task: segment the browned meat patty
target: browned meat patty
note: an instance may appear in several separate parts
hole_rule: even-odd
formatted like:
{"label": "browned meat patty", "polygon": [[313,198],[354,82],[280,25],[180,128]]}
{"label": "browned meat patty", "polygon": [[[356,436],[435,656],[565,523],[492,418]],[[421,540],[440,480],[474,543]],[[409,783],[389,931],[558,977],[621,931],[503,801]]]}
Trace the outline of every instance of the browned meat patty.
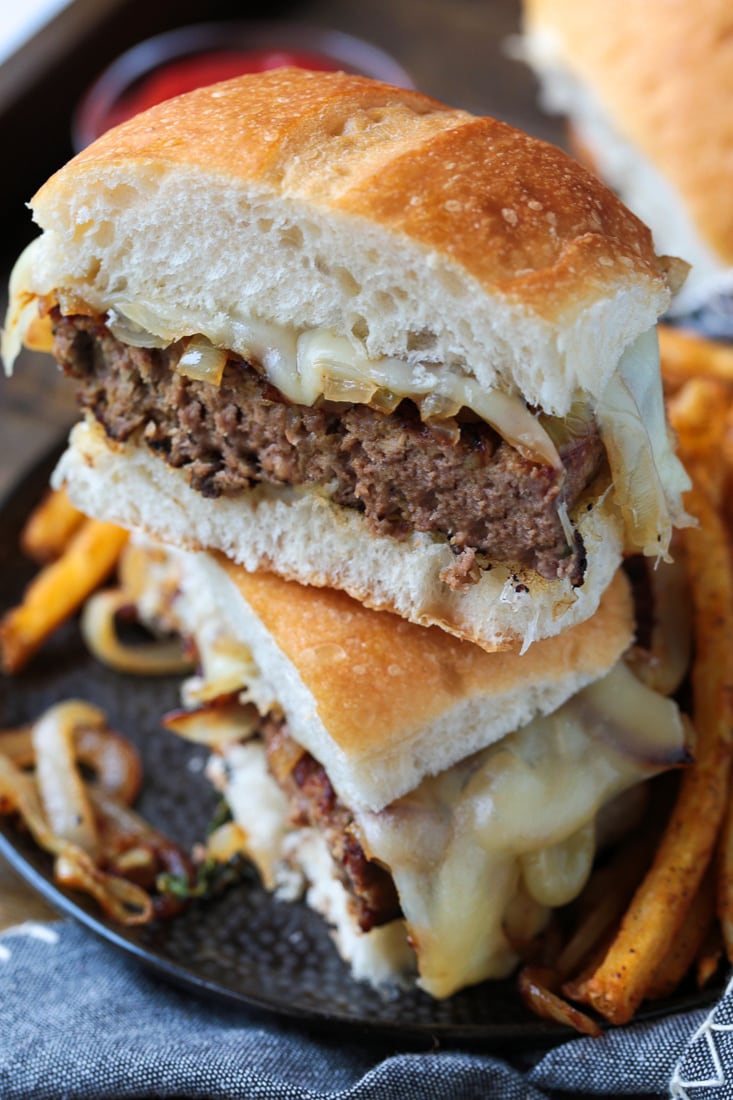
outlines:
{"label": "browned meat patty", "polygon": [[364,406],[323,401],[312,408],[290,403],[261,376],[256,367],[230,355],[220,386],[187,379],[174,370],[182,349],[178,344],[164,350],[134,348],[116,340],[98,317],[60,315],[54,311],[55,354],[63,369],[77,380],[81,405],[91,410],[111,438],[122,442],[137,433],[172,466],[186,470],[191,486],[206,495],[236,494],[258,483],[319,486],[337,504],[363,512],[372,532],[403,537],[416,530],[446,538],[459,559],[447,582],[458,588],[478,578],[479,565],[489,560],[531,567],[548,579],[567,575],[576,586],[584,581],[585,555],[579,535],[570,547],[556,510],[561,502],[571,507],[604,464],[604,449],[594,428],[560,450],[564,472],[526,459],[481,420],[465,420],[455,441],[422,422],[414,405],[406,399],[390,414]]}
{"label": "browned meat patty", "polygon": [[289,799],[292,823],[297,826],[310,826],[319,830],[325,839],[341,878],[352,898],[355,916],[363,932],[401,916],[400,905],[392,878],[384,868],[367,858],[355,832],[352,814],[338,798],[323,767],[291,738],[284,723],[270,719],[264,721],[262,731],[270,770]]}

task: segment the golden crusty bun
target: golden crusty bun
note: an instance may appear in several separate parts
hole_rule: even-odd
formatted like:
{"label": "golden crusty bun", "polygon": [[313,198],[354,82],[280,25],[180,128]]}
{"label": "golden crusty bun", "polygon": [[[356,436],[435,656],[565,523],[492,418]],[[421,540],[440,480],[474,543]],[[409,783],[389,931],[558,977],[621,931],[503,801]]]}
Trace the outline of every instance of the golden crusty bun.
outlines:
{"label": "golden crusty bun", "polygon": [[286,716],[291,735],[323,764],[337,793],[349,804],[377,810],[416,787],[425,776],[435,775],[539,715],[550,713],[574,694],[609,671],[631,643],[635,627],[629,583],[621,572],[616,575],[595,616],[558,637],[539,642],[522,656],[515,652],[488,653],[439,629],[416,626],[389,613],[371,611],[341,591],[303,586],[265,572],[251,573],[219,554],[188,554],[165,549],[174,582],[160,587],[160,569],[149,571],[147,603],[174,590],[172,612],[184,634],[206,639],[204,649],[216,648],[215,636],[237,642],[249,656],[244,675],[248,691],[265,713],[274,700]]}
{"label": "golden crusty bun", "polygon": [[9,357],[39,299],[66,314],[89,313],[122,341],[157,348],[192,336],[253,361],[282,398],[303,409],[323,399],[362,402],[408,398],[449,418],[459,409],[485,422],[539,470],[561,469],[553,433],[591,424],[608,460],[568,510],[558,495],[551,504],[568,556],[583,555],[584,583],[559,568],[550,578],[515,560],[483,554],[469,580],[454,577],[453,530],[375,531],[358,507],[333,503],[325,483],[285,486],[263,481],[250,490],[208,498],[190,486],[186,464],[174,469],[148,448],[144,431],[113,445],[95,424],[77,431],[58,475],[83,510],[148,531],[164,541],[220,550],[252,570],[264,566],[303,583],[339,587],[372,607],[388,609],[422,625],[437,624],[488,649],[530,643],[592,616],[626,549],[665,555],[673,525],[684,520],[679,497],[687,482],[666,437],[654,324],[668,304],[676,265],[656,257],[648,231],[598,181],[559,151],[489,118],[476,118],[421,95],[352,76],[281,70],[205,88],[155,108],[103,136],[50,179],[33,199],[34,215],[44,230],[16,266],[6,348]]}
{"label": "golden crusty bun", "polygon": [[598,172],[653,230],[657,247],[681,257],[693,265],[679,305],[695,304],[712,287],[733,285],[733,206],[730,201],[733,176],[733,13],[726,0],[703,0],[698,4],[664,0],[575,3],[571,0],[524,0],[525,52],[541,79],[545,106],[568,115],[583,148]]}

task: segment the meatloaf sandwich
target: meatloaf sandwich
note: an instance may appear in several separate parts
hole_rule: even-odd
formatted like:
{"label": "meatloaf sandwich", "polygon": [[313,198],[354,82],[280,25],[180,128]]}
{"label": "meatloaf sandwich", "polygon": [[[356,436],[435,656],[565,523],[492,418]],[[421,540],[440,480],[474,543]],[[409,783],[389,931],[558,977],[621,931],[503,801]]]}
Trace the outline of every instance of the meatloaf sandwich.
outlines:
{"label": "meatloaf sandwich", "polygon": [[[266,886],[291,899],[304,882],[309,903],[325,915],[356,976],[380,984],[415,976],[424,990],[439,999],[480,980],[506,976],[517,962],[516,945],[526,945],[544,926],[552,909],[579,894],[610,824],[609,810],[633,823],[628,798],[648,777],[682,758],[685,738],[676,703],[644,686],[622,659],[634,630],[630,590],[623,573],[617,574],[594,617],[555,638],[536,643],[526,654],[487,652],[435,628],[418,627],[385,612],[372,612],[339,591],[307,588],[269,574],[252,574],[218,556],[135,546],[128,554],[122,572],[128,593],[149,620],[162,619],[196,644],[201,672],[185,686],[189,709],[168,717],[168,725],[189,737],[202,728],[209,743],[220,741],[208,773],[224,793],[241,832],[242,848],[256,864]],[[238,695],[239,717],[230,708]]]}
{"label": "meatloaf sandwich", "polygon": [[75,429],[57,474],[81,509],[178,545],[219,550],[251,571],[263,567],[304,583],[340,588],[372,608],[391,610],[418,624],[432,624],[491,649],[522,645],[555,634],[593,614],[625,551],[666,556],[672,527],[684,520],[679,494],[688,483],[668,441],[658,367],[655,322],[668,305],[680,265],[656,256],[649,232],[594,178],[559,151],[489,118],[477,118],[414,93],[346,75],[277,70],[202,89],[154,108],[100,138],[48,181],[32,201],[42,231],[15,267],[5,346],[6,363],[22,342],[39,341],[39,311],[61,367],[76,380],[86,420]]}
{"label": "meatloaf sandwich", "polygon": [[595,0],[580,4],[569,0],[524,0],[524,53],[540,79],[543,106],[570,119],[573,147],[652,229],[657,247],[682,257],[693,266],[673,310],[686,313],[719,293],[733,294],[733,122],[733,12],[726,0],[703,0],[695,5],[664,0],[622,0],[612,5]]}

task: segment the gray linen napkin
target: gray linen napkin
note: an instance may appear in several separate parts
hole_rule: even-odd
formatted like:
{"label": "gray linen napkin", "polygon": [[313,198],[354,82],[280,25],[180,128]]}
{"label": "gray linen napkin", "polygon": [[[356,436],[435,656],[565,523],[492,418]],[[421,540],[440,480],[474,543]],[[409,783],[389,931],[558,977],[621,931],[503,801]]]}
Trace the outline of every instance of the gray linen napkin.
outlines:
{"label": "gray linen napkin", "polygon": [[0,1099],[5,1100],[114,1100],[159,1097],[265,1100],[495,1100],[535,1100],[569,1094],[669,1096],[699,1100],[733,1098],[733,991],[729,991],[712,1013],[702,1010],[612,1031],[599,1040],[578,1038],[547,1052],[437,1050],[403,1053],[394,1044],[367,1042],[346,1033],[314,1034],[290,1024],[195,998],[160,982],[70,921],[48,924],[26,924],[0,934]]}

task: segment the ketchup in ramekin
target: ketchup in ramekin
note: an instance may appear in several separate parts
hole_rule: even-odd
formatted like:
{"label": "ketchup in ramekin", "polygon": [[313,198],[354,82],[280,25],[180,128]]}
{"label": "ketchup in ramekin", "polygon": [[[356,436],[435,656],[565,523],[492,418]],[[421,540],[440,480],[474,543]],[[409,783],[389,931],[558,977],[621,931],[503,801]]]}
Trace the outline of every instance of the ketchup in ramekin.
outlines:
{"label": "ketchup in ramekin", "polygon": [[243,74],[290,66],[325,71],[347,70],[405,87],[414,87],[408,75],[394,59],[373,44],[340,32],[290,24],[263,24],[243,22],[199,25],[183,28],[160,35],[139,44],[119,57],[95,82],[83,99],[73,119],[72,134],[75,150],[80,150],[109,128],[158,103],[196,88]]}
{"label": "ketchup in ramekin", "polygon": [[163,66],[154,72],[110,109],[107,120],[108,126],[115,125],[138,113],[163,101],[200,87],[247,73],[255,73],[285,66],[291,66],[313,70],[335,71],[342,67],[337,62],[314,53],[271,49],[260,51],[213,51],[192,56]]}

